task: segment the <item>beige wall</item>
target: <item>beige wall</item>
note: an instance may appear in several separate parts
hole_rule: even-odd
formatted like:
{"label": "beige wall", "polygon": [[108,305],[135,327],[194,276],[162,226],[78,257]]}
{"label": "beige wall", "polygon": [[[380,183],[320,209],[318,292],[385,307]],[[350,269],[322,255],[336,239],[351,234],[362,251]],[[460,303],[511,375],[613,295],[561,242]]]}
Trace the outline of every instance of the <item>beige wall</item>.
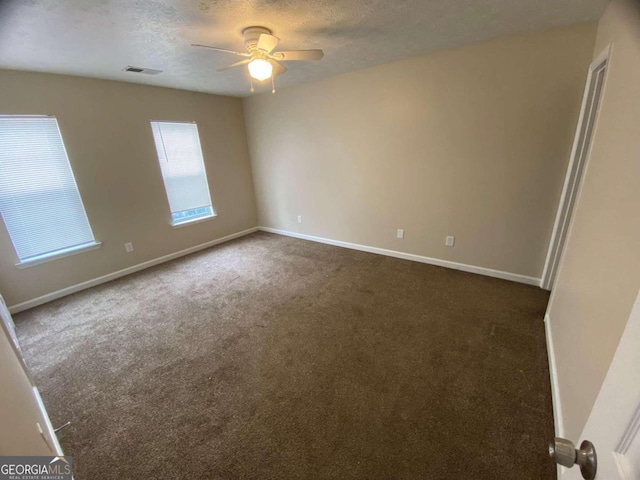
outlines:
{"label": "beige wall", "polygon": [[599,24],[594,56],[598,55],[608,44],[613,43],[613,50],[601,108],[584,179],[548,312],[556,357],[559,395],[561,401],[565,436],[578,440],[606,374],[640,286],[640,3],[631,0],[611,2]]}
{"label": "beige wall", "polygon": [[[7,71],[0,71],[0,114],[51,114],[57,117],[70,160],[96,240],[103,242],[103,248],[21,270],[15,267],[17,259],[4,225],[0,224],[0,291],[10,306],[18,303],[149,260],[256,226],[257,220],[242,108],[240,99],[117,82],[53,75]],[[179,228],[171,227],[169,209],[149,124],[151,120],[197,121],[214,208],[219,216],[212,220]],[[133,242],[135,251],[127,255],[123,246],[125,242]]]}
{"label": "beige wall", "polygon": [[[260,225],[334,239],[400,251],[536,277],[541,274],[568,159],[596,31],[595,23],[514,37],[387,64],[280,91],[246,98],[244,105]],[[445,235],[456,235],[455,248],[444,247]],[[397,228],[405,229],[405,240],[396,240]],[[303,215],[303,224],[296,224],[296,215]]]}

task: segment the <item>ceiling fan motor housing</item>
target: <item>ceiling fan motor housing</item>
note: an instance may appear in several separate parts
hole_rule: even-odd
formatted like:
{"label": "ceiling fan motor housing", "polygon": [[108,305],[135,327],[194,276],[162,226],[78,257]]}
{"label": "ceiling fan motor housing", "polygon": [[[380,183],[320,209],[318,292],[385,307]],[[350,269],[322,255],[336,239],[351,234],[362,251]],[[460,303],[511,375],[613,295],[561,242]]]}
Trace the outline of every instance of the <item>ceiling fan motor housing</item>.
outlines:
{"label": "ceiling fan motor housing", "polygon": [[268,28],[257,26],[251,26],[253,27],[248,27],[242,30],[245,46],[249,52],[253,52],[257,50],[257,45],[261,34],[267,34],[271,35],[272,31]]}

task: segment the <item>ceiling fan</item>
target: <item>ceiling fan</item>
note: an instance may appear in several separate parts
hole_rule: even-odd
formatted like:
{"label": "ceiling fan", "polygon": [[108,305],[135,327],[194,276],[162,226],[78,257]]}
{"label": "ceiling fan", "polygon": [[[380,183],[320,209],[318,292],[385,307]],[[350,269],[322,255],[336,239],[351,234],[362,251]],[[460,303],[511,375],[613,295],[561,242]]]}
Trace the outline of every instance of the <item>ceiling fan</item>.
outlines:
{"label": "ceiling fan", "polygon": [[[229,53],[246,58],[218,70],[222,71],[241,66],[247,65],[251,79],[262,81],[272,78],[272,93],[275,93],[273,76],[285,73],[288,69],[279,62],[292,61],[307,61],[320,60],[325,55],[321,49],[305,50],[279,51],[274,52],[280,41],[268,28],[258,26],[246,27],[242,32],[247,52],[238,52],[226,49],[200,44],[192,44],[192,46],[208,48],[225,53]],[[252,80],[250,92],[254,91]]]}

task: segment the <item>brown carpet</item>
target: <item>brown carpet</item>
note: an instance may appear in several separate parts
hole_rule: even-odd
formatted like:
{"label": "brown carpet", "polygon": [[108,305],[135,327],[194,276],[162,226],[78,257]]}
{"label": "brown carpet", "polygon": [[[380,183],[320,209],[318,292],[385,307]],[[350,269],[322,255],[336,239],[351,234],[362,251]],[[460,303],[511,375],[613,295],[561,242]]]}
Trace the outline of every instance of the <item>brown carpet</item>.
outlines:
{"label": "brown carpet", "polygon": [[538,288],[432,266],[264,233],[257,233],[15,315],[20,340],[54,424],[73,423],[59,433],[64,451],[74,457],[76,479],[510,479],[554,479],[555,471],[546,454],[547,442],[554,436],[543,319],[548,294]]}

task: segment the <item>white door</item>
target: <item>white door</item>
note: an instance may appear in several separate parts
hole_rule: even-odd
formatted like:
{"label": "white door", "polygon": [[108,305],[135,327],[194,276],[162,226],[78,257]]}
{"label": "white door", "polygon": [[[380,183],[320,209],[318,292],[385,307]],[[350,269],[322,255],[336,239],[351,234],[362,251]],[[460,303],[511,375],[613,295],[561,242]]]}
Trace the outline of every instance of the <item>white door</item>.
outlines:
{"label": "white door", "polygon": [[[595,446],[597,457],[596,480],[640,480],[640,291],[604,382],[578,444],[585,439],[591,441]],[[562,480],[577,480],[582,478],[579,468],[575,467],[563,471]]]}
{"label": "white door", "polygon": [[33,383],[23,359],[9,312],[1,296],[0,297],[0,381],[0,444],[0,455],[59,455],[63,454],[37,389]]}

